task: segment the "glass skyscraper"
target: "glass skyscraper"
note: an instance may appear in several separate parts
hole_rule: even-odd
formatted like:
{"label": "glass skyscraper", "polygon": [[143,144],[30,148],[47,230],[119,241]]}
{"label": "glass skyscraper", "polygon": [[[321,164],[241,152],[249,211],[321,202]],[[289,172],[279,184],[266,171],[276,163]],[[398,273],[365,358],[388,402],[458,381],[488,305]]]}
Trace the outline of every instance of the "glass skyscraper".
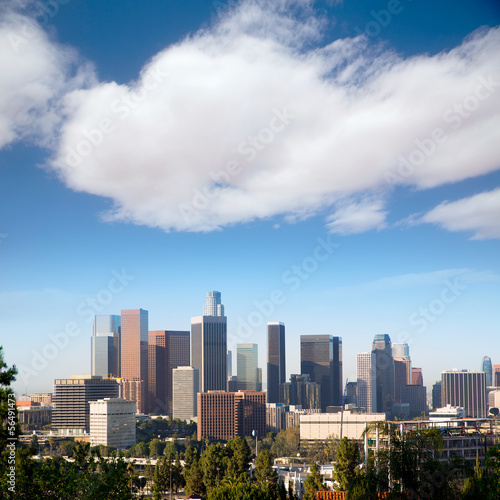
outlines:
{"label": "glass skyscraper", "polygon": [[375,353],[376,381],[376,390],[377,412],[391,412],[394,400],[394,364],[390,337],[386,334],[379,334],[374,337],[371,351]]}
{"label": "glass skyscraper", "polygon": [[252,390],[257,391],[259,387],[258,350],[258,344],[237,344],[237,384],[238,390]]}
{"label": "glass skyscraper", "polygon": [[224,315],[224,307],[221,302],[221,292],[212,291],[207,293],[207,300],[203,310],[205,315],[191,318],[191,365],[199,371],[199,383],[201,392],[212,390],[226,390],[227,386],[227,319]]}
{"label": "glass skyscraper", "polygon": [[488,356],[484,356],[481,365],[481,371],[484,371],[486,375],[486,386],[489,387],[493,385],[493,368],[491,358]]}
{"label": "glass skyscraper", "polygon": [[280,385],[286,382],[285,340],[285,326],[282,322],[267,323],[267,403],[276,403],[280,402]]}
{"label": "glass skyscraper", "polygon": [[357,388],[356,401],[358,406],[366,409],[367,413],[377,413],[376,390],[376,354],[373,352],[365,353],[357,353]]}
{"label": "glass skyscraper", "polygon": [[120,343],[121,319],[119,315],[96,315],[94,319],[92,336],[91,341],[91,376],[113,377],[120,377]]}

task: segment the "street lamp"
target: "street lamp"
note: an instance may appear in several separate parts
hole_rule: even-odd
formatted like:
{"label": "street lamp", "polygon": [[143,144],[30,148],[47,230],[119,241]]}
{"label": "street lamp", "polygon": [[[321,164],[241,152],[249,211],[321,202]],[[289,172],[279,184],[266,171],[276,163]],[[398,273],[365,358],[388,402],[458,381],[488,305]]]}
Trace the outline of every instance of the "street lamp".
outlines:
{"label": "street lamp", "polygon": [[254,436],[256,441],[256,457],[257,459],[258,449],[258,434],[257,430],[253,430],[252,432],[252,436]]}

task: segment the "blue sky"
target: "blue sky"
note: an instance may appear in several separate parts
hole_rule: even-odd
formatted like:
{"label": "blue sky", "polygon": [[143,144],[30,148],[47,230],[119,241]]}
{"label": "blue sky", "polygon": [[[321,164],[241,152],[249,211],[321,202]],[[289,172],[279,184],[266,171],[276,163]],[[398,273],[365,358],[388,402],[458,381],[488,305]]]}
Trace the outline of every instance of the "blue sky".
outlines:
{"label": "blue sky", "polygon": [[265,368],[265,326],[268,321],[283,321],[287,327],[287,373],[300,372],[299,335],[327,333],[343,337],[344,378],[355,379],[355,353],[369,350],[375,333],[389,333],[393,342],[409,342],[413,365],[423,367],[424,382],[429,388],[446,368],[478,369],[484,354],[499,364],[500,108],[500,8],[495,1],[432,2],[428,1],[312,2],[301,0],[223,2],[43,1],[4,1],[0,16],[0,339],[8,362],[20,368],[16,391],[50,391],[54,379],[90,372],[91,314],[118,314],[123,307],[148,309],[150,329],[189,329],[191,317],[201,314],[207,290],[221,290],[228,320],[229,343],[258,342],[260,365]]}

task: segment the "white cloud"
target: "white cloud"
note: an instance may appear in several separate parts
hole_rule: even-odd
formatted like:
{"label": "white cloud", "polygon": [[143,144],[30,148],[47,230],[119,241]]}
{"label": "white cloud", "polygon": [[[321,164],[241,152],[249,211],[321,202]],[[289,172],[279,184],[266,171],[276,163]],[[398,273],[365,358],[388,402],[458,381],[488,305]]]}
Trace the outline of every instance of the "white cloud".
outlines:
{"label": "white cloud", "polygon": [[334,214],[328,216],[326,226],[330,232],[342,234],[353,234],[365,232],[372,229],[381,229],[386,226],[385,221],[387,212],[383,211],[384,203],[379,200],[374,201],[366,200],[358,203],[351,203],[338,207]]}
{"label": "white cloud", "polygon": [[421,218],[421,222],[434,223],[450,231],[470,231],[475,233],[472,239],[482,240],[483,239],[493,239],[500,238],[500,187],[492,191],[485,192],[453,202],[444,202],[426,214]]}
{"label": "white cloud", "polygon": [[[7,142],[36,131],[19,131],[33,113],[44,119],[35,126],[51,138],[50,130],[60,132],[50,165],[69,188],[112,199],[114,208],[103,218],[173,230],[208,231],[259,218],[283,215],[286,221],[321,213],[334,206],[337,210],[329,220],[331,230],[350,233],[383,226],[385,215],[379,202],[359,202],[349,207],[350,200],[391,189],[391,182],[427,188],[487,173],[499,168],[500,140],[500,28],[479,31],[454,50],[442,54],[402,59],[363,38],[337,40],[327,46],[319,46],[323,20],[314,16],[308,0],[269,2],[247,0],[228,12],[211,28],[203,30],[156,54],[144,67],[136,82],[125,85],[105,81],[86,88],[84,83],[67,92],[60,105],[54,105],[55,95],[67,90],[61,80],[72,57],[42,36],[40,66],[46,67],[20,80],[46,81],[32,102],[23,89],[14,113],[0,107],[0,127],[6,118]],[[29,44],[24,62],[6,59],[7,66],[26,65],[27,69],[38,44]],[[455,106],[473,109],[467,118],[460,117]],[[444,130],[439,145],[434,141],[436,127]],[[414,164],[401,170],[402,160],[410,158]],[[89,81],[89,70],[84,70],[83,82]],[[8,80],[9,88],[24,87]],[[6,76],[0,76],[1,89]]]}

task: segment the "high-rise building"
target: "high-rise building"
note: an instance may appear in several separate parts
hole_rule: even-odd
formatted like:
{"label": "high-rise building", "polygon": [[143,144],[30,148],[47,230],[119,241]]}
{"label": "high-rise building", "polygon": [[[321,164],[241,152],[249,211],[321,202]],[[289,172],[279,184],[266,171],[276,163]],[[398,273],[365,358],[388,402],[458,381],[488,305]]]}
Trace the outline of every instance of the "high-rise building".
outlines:
{"label": "high-rise building", "polygon": [[182,366],[189,366],[190,362],[190,331],[170,331],[160,330],[160,331],[149,331],[149,378],[148,382],[149,400],[149,412],[157,414],[172,414],[173,410],[172,404],[173,384],[173,369]]}
{"label": "high-rise building", "polygon": [[374,352],[370,352],[366,353],[357,353],[357,404],[358,406],[366,409],[367,413],[377,413],[376,388],[376,356]]}
{"label": "high-rise building", "polygon": [[411,378],[411,372],[410,361],[406,359],[402,358],[394,358],[394,403],[401,403],[401,388],[406,385],[410,385],[412,381]]}
{"label": "high-rise building", "polygon": [[396,343],[392,344],[392,352],[393,358],[395,358],[410,359],[409,346],[407,343]]}
{"label": "high-rise building", "polygon": [[484,372],[476,372],[463,370],[461,371],[443,371],[441,375],[442,391],[442,408],[447,405],[464,408],[465,413],[465,417],[476,418],[482,418],[486,417],[487,404],[486,395],[486,377]]}
{"label": "high-rise building", "polygon": [[113,447],[119,449],[124,449],[130,447],[136,443],[136,429],[135,406],[134,402],[118,398],[106,398],[96,401],[90,402],[90,446],[96,446],[101,445]]}
{"label": "high-rise building", "polygon": [[148,315],[148,311],[141,309],[121,310],[121,377],[127,380],[134,381],[141,381],[143,393],[141,397],[142,404],[141,413],[148,413]]}
{"label": "high-rise building", "polygon": [[173,419],[190,420],[197,416],[197,394],[199,391],[199,374],[198,370],[190,366],[181,366],[173,369]]}
{"label": "high-rise building", "polygon": [[412,368],[411,370],[412,376],[411,385],[423,385],[423,378],[422,369],[420,368]]}
{"label": "high-rise building", "polygon": [[208,292],[207,297],[207,303],[204,308],[204,312],[216,312],[216,315],[205,315],[191,318],[191,365],[199,370],[201,392],[226,390],[227,384],[227,319],[224,315],[224,308],[220,301],[220,292]]}
{"label": "high-rise building", "polygon": [[495,364],[494,366],[493,364],[493,385],[496,387],[500,387],[500,366],[499,364]]}
{"label": "high-rise building", "polygon": [[410,418],[414,418],[422,415],[422,413],[427,413],[426,394],[426,387],[422,385],[418,384],[412,385],[406,385],[401,388],[401,403],[405,404],[405,403],[409,404]]}
{"label": "high-rise building", "polygon": [[376,378],[376,390],[377,412],[391,412],[394,399],[394,366],[390,336],[386,334],[376,334],[372,346],[372,350],[375,354]]}
{"label": "high-rise building", "polygon": [[330,335],[301,335],[301,373],[309,375],[312,382],[320,383],[321,397],[321,403],[322,411],[325,411],[327,406],[340,406],[343,394],[342,387],[342,338]]}
{"label": "high-rise building", "polygon": [[90,411],[89,402],[107,398],[114,398],[118,397],[119,389],[116,380],[97,376],[73,376],[69,379],[56,379],[54,385],[54,391],[53,400],[54,406],[52,416],[52,429],[57,431],[60,434],[82,434],[90,432]]}
{"label": "high-rise building", "polygon": [[248,390],[257,391],[259,386],[258,357],[258,344],[237,344],[237,376],[238,390]]}
{"label": "high-rise building", "polygon": [[121,320],[120,315],[95,315],[91,340],[91,375],[95,376],[110,377],[116,377],[120,375],[120,342]]}
{"label": "high-rise building", "polygon": [[246,391],[239,391],[235,393],[220,391],[210,391],[203,393],[198,393],[197,398],[198,417],[197,422],[197,436],[199,441],[205,438],[221,440],[228,440],[237,436],[250,436],[255,429],[259,437],[266,435],[266,396],[264,392]]}
{"label": "high-rise building", "polygon": [[225,316],[224,311],[224,307],[221,302],[221,293],[217,291],[209,291],[206,295],[206,302],[203,309],[203,316]]}
{"label": "high-rise building", "polygon": [[280,398],[280,385],[286,382],[286,369],[285,346],[285,327],[284,323],[279,322],[267,323],[267,401],[270,403],[278,403]]}
{"label": "high-rise building", "polygon": [[130,380],[119,378],[120,379],[115,379],[118,384],[119,388],[119,397],[126,400],[135,402],[136,406],[136,413],[139,414],[143,413],[143,409],[146,404],[143,399],[147,394],[143,386],[143,381],[137,380]]}
{"label": "high-rise building", "polygon": [[441,408],[442,390],[442,385],[441,381],[438,381],[433,385],[432,390],[432,405],[433,409]]}
{"label": "high-rise building", "polygon": [[481,365],[481,370],[479,371],[484,371],[486,375],[486,386],[490,388],[493,384],[493,370],[491,358],[488,356],[484,356]]}
{"label": "high-rise building", "polygon": [[304,409],[321,409],[321,385],[311,381],[309,374],[292,374],[290,377],[290,381],[281,385],[281,391],[280,398],[284,405],[299,405]]}
{"label": "high-rise building", "polygon": [[229,350],[227,352],[227,375],[228,379],[233,376],[232,369],[232,352],[233,351]]}

